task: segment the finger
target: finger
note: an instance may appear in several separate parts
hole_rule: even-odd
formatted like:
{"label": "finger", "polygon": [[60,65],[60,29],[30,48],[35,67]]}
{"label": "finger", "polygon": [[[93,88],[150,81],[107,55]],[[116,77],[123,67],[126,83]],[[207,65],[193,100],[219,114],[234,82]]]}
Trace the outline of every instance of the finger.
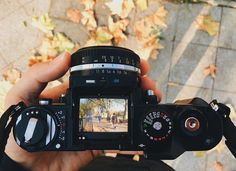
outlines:
{"label": "finger", "polygon": [[54,87],[43,91],[40,95],[40,98],[47,98],[55,100],[59,98],[61,94],[65,94],[66,90],[68,89],[69,83],[70,82],[66,81],[61,84],[62,85],[56,86]]}
{"label": "finger", "polygon": [[145,60],[141,59],[140,64],[141,74],[142,76],[147,74],[148,71],[150,67],[149,63]]}
{"label": "finger", "polygon": [[144,154],[143,151],[127,151],[113,150],[106,150],[103,152],[108,153],[114,153],[128,155],[143,155]]}
{"label": "finger", "polygon": [[153,90],[155,95],[156,95],[159,102],[161,101],[161,97],[162,97],[160,90],[157,89],[154,81],[152,80],[147,76],[143,76],[142,78],[141,76],[141,85],[142,89],[147,90]]}
{"label": "finger", "polygon": [[36,64],[31,67],[23,76],[19,81],[9,92],[6,98],[6,101],[5,106],[7,107],[20,101],[24,101],[28,105],[33,99],[37,99],[42,90],[46,87],[47,83],[48,82],[59,78],[65,74],[69,68],[70,64],[70,55],[69,53],[65,53],[52,60],[54,61],[44,63]]}

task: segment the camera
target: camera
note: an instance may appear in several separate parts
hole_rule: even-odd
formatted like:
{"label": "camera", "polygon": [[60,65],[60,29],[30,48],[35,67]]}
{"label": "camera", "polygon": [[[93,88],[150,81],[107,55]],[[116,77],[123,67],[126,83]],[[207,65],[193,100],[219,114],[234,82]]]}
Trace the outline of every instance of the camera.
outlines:
{"label": "camera", "polygon": [[158,100],[152,90],[144,90],[141,88],[140,69],[140,60],[139,56],[129,49],[119,47],[107,46],[94,46],[80,49],[71,56],[71,64],[69,82],[69,87],[65,94],[61,95],[57,102],[50,99],[39,99],[38,103],[27,107],[17,116],[16,121],[13,128],[13,132],[16,143],[22,148],[29,152],[46,151],[72,151],[95,150],[109,150],[144,151],[145,158],[174,159],[186,151],[204,150],[208,150],[216,146],[222,138],[223,134],[223,122],[222,118],[214,109],[210,104],[199,98],[182,101],[178,101],[170,104],[158,104]]}

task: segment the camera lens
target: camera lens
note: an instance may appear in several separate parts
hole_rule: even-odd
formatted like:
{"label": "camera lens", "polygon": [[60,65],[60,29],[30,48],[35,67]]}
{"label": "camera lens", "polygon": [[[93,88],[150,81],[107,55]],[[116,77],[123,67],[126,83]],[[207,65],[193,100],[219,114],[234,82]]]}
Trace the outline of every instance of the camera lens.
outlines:
{"label": "camera lens", "polygon": [[[128,92],[138,85],[140,72],[140,57],[131,50],[119,47],[107,46],[92,46],[80,49],[72,55],[70,74],[70,88],[74,88],[81,92],[76,92],[76,94],[83,94],[86,90],[88,96],[88,91],[91,95],[102,94],[103,93],[115,95],[114,93],[122,93],[124,94]],[[110,91],[109,93],[108,88]]]}

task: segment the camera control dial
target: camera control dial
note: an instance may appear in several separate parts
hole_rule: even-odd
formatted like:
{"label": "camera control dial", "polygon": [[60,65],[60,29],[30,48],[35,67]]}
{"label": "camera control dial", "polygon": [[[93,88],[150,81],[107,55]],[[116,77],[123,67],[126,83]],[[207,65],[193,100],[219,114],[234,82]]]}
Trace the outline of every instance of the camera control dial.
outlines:
{"label": "camera control dial", "polygon": [[148,140],[156,142],[160,142],[166,140],[170,135],[172,131],[172,124],[171,119],[167,116],[165,112],[154,111],[147,114],[146,115],[142,122],[142,127],[144,135],[148,138]]}
{"label": "camera control dial", "polygon": [[38,150],[42,149],[51,143],[55,136],[57,131],[56,124],[57,123],[51,112],[48,111],[44,109],[35,107],[31,107],[22,112],[22,114],[18,116],[14,129],[14,134],[17,144],[23,148],[27,148],[28,149],[32,147],[33,148],[37,148]]}

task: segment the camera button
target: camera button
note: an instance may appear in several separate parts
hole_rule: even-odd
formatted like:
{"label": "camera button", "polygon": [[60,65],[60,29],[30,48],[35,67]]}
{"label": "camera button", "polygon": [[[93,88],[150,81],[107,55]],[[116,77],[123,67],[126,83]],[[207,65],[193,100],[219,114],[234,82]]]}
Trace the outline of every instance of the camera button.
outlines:
{"label": "camera button", "polygon": [[40,99],[39,101],[39,105],[48,105],[52,104],[52,99]]}

